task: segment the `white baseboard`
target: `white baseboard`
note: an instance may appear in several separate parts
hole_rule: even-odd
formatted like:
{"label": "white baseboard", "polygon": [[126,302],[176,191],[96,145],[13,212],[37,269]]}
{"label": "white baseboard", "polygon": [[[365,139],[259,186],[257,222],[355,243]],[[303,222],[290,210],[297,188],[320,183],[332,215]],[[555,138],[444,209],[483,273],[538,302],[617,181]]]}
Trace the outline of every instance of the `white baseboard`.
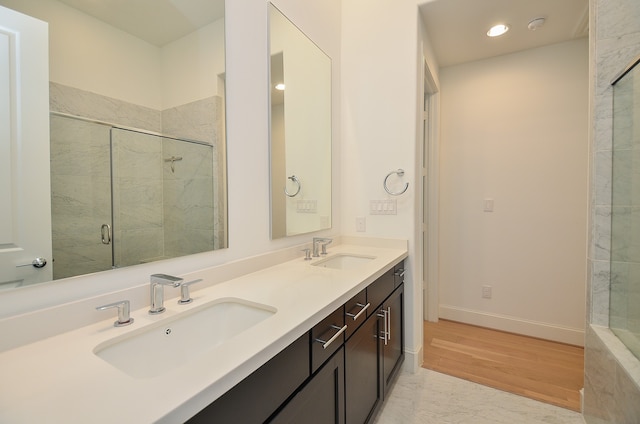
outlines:
{"label": "white baseboard", "polygon": [[584,330],[517,318],[509,316],[494,314],[478,311],[465,309],[448,305],[439,305],[439,318],[505,331],[569,344],[579,346],[584,346],[584,339],[585,335]]}
{"label": "white baseboard", "polygon": [[404,370],[410,373],[414,374],[419,370],[422,365],[423,361],[423,349],[421,345],[418,350],[414,352],[415,351],[410,351],[405,348],[405,358],[404,362],[402,366]]}

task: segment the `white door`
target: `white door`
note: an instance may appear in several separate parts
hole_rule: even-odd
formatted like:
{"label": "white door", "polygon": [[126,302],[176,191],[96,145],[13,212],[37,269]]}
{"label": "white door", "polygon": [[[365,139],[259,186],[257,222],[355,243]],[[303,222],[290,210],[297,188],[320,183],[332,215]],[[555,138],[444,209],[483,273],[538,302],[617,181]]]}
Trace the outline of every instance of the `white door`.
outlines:
{"label": "white door", "polygon": [[[0,289],[52,280],[49,152],[48,39],[48,27],[47,23],[0,6]],[[41,265],[41,261],[46,261],[46,265],[38,268],[32,264]]]}

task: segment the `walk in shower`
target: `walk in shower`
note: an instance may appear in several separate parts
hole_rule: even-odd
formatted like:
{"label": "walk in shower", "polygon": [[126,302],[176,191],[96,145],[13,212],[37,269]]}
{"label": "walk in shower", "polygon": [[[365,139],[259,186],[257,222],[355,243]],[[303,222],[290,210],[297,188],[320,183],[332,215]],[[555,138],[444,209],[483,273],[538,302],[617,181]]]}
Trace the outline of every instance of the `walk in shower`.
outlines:
{"label": "walk in shower", "polygon": [[215,229],[216,197],[214,148],[211,144],[161,135],[141,130],[131,129],[61,114],[51,113],[51,173],[53,269],[54,279],[100,271],[216,249],[224,245]]}
{"label": "walk in shower", "polygon": [[614,80],[613,129],[613,149],[611,247],[611,273],[609,323],[611,329],[636,357],[640,358],[640,67],[636,61]]}

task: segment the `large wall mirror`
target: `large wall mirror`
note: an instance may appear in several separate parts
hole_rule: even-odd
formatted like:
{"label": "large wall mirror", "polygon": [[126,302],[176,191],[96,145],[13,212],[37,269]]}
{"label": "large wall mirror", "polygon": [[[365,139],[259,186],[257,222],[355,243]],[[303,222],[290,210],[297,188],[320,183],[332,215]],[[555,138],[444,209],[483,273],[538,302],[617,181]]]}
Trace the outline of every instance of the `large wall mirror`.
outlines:
{"label": "large wall mirror", "polygon": [[271,235],[274,239],[331,228],[331,59],[273,5],[269,4],[271,130],[270,136],[271,204]]}
{"label": "large wall mirror", "polygon": [[[50,168],[52,257],[46,262],[52,280],[224,248],[228,245],[225,127],[225,73],[224,0],[100,0],[0,0],[0,5],[47,22],[49,26]],[[0,290],[33,284],[26,271],[23,276],[0,269]]]}

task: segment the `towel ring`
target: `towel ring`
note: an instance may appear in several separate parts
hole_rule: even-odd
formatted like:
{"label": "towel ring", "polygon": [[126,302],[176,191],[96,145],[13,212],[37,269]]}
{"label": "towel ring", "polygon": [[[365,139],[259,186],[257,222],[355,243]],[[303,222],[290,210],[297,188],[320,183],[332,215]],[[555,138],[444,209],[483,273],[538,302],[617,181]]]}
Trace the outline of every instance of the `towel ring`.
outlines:
{"label": "towel ring", "polygon": [[284,193],[289,197],[294,197],[299,193],[301,189],[301,185],[299,179],[294,175],[291,176],[286,178],[296,183],[297,185],[297,191],[296,189],[295,193],[291,194],[287,191],[287,187],[285,185],[284,189]]}
{"label": "towel ring", "polygon": [[395,174],[401,177],[405,174],[403,169],[397,169],[399,170],[391,171],[385,178],[383,184],[385,191],[389,194],[395,196],[401,195],[407,191],[409,185],[408,181],[402,190],[398,192],[394,192],[390,191],[387,185],[387,181],[389,177],[393,174]]}

